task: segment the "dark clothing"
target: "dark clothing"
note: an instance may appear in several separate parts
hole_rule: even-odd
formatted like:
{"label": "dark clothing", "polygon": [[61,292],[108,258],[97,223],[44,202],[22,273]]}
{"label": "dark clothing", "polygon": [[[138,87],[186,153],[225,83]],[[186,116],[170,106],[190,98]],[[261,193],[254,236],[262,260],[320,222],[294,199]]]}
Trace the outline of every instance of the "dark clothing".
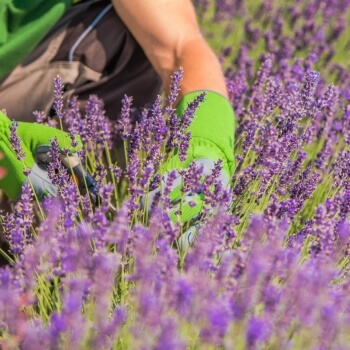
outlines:
{"label": "dark clothing", "polygon": [[133,97],[133,106],[140,107],[153,101],[160,90],[161,81],[146,57],[143,51],[117,14],[108,0],[95,1],[89,0],[71,6],[30,55],[0,82],[0,108],[5,110],[9,118],[24,121],[34,121],[33,110],[44,111],[47,115],[51,111],[53,100],[53,79],[57,74],[61,77],[65,87],[64,97],[66,102],[72,95],[78,95],[82,110],[90,94],[95,94],[104,100],[107,116],[112,120],[116,119],[120,111],[122,98],[126,94]]}

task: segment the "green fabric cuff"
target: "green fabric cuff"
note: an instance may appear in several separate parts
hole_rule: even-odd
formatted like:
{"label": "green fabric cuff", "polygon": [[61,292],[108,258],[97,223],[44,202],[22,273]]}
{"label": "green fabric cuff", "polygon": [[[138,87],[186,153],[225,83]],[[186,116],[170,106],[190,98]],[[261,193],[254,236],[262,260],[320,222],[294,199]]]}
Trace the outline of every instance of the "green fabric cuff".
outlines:
{"label": "green fabric cuff", "polygon": [[82,148],[82,143],[80,137],[76,138],[78,143],[77,147],[72,147],[70,135],[66,132],[59,129],[35,123],[19,122],[17,132],[20,138],[22,139],[28,149],[29,148],[33,153],[40,146],[51,146],[50,139],[54,139],[57,138],[60,151],[61,150],[68,149],[70,153],[75,153]]}
{"label": "green fabric cuff", "polygon": [[[164,171],[169,171],[175,169],[187,168],[193,160],[201,158],[207,158],[216,161],[222,158],[223,162],[223,168],[231,179],[234,168],[234,113],[231,105],[227,99],[222,95],[212,91],[206,91],[205,101],[201,103],[195,114],[193,121],[187,130],[191,132],[191,139],[186,159],[183,163],[176,154],[167,161]],[[180,118],[187,107],[188,103],[193,101],[202,91],[195,91],[187,94],[180,101],[176,109],[178,115]]]}
{"label": "green fabric cuff", "polygon": [[0,187],[11,200],[16,200],[20,193],[21,188],[26,178],[23,172],[24,169],[21,161],[17,160],[16,156],[13,151],[9,146],[8,142],[7,142],[0,138],[0,151],[3,155],[2,159],[0,159],[0,167],[6,169],[6,173],[4,177],[0,178]]}

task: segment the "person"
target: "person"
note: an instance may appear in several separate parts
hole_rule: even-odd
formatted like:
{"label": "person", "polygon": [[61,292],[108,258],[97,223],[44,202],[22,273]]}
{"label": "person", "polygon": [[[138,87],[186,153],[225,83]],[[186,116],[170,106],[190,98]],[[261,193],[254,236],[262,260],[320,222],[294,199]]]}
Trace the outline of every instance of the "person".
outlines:
{"label": "person", "polygon": [[[9,142],[11,119],[19,121],[18,132],[27,153],[23,161],[27,168],[34,168],[37,147],[49,144],[49,139],[58,134],[61,146],[67,136],[56,129],[34,123],[33,110],[42,110],[47,115],[53,115],[51,86],[54,77],[59,74],[64,84],[64,102],[74,95],[78,96],[82,109],[90,94],[95,94],[104,100],[106,113],[111,118],[116,118],[123,95],[132,96],[135,107],[154,101],[161,88],[169,93],[171,77],[181,66],[184,72],[176,107],[178,115],[182,114],[188,103],[205,90],[206,96],[189,128],[192,134],[187,161],[182,163],[177,157],[171,158],[166,166],[166,171],[177,170],[187,166],[192,161],[197,161],[210,169],[216,160],[222,159],[224,181],[230,182],[234,164],[233,144],[234,130],[234,113],[229,101],[224,76],[217,57],[204,38],[197,22],[195,8],[190,0],[86,0],[80,1],[64,0],[12,0],[0,3],[1,24],[0,32],[0,107],[5,113],[0,114],[1,137],[0,150],[5,156],[0,162],[0,166],[8,170],[0,182],[0,187],[10,199],[16,200],[26,179],[23,173],[23,163],[17,160]],[[40,182],[35,191],[46,192],[41,187]]]}

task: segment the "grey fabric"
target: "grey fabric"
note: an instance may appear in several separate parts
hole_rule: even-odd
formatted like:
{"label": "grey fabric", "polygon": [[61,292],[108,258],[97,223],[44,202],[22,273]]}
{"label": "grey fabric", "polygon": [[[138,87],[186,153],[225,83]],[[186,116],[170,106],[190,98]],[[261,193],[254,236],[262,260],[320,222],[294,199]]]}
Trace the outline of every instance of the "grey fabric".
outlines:
{"label": "grey fabric", "polygon": [[48,194],[53,196],[57,196],[58,190],[57,186],[53,185],[48,176],[48,172],[42,168],[36,163],[35,163],[28,178],[25,180],[25,184],[29,184],[32,185],[35,192],[38,198],[41,199],[46,195]]}
{"label": "grey fabric", "polygon": [[200,224],[196,223],[189,229],[177,239],[177,246],[180,252],[184,253],[194,244],[198,237],[198,229],[199,225]]}

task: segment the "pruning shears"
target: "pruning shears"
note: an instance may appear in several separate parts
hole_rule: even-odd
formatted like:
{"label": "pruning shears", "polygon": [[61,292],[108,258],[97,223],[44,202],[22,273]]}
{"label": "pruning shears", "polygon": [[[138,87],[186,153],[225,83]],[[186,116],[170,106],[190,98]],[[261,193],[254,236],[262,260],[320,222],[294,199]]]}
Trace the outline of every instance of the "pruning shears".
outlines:
{"label": "pruning shears", "polygon": [[[59,157],[61,162],[68,171],[73,180],[76,184],[81,195],[88,194],[94,208],[99,206],[101,203],[101,198],[98,192],[98,188],[97,183],[82,165],[78,156],[74,154],[68,155],[61,153]],[[57,196],[58,190],[57,186],[53,185],[48,175],[48,165],[51,159],[50,156],[50,147],[42,146],[43,147],[38,147],[35,153],[36,159],[35,167],[31,170],[34,175],[31,176],[31,180],[37,192]],[[117,210],[113,205],[109,203],[109,209],[112,214],[116,214]]]}

